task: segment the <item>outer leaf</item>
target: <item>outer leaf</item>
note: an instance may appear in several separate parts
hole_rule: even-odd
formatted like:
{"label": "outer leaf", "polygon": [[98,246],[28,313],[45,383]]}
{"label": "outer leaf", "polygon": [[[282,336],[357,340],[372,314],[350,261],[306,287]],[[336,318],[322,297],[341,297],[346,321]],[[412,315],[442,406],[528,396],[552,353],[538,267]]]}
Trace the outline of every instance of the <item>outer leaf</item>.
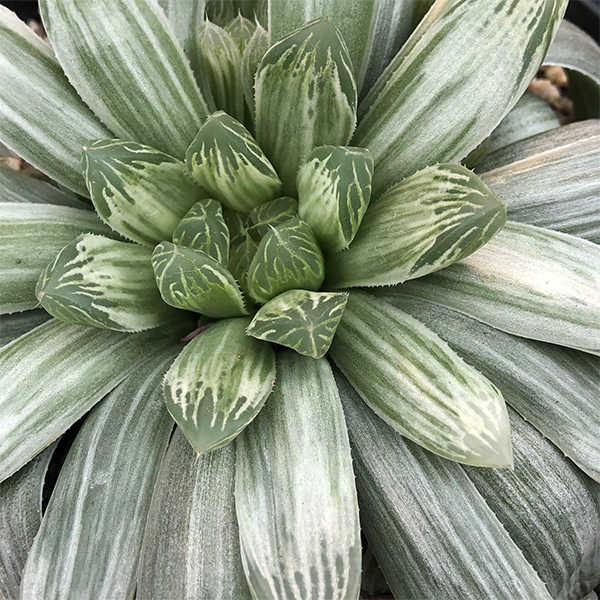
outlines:
{"label": "outer leaf", "polygon": [[40,304],[52,315],[64,321],[89,326],[131,332],[152,328],[164,323],[177,313],[163,302],[157,290],[150,260],[151,254],[148,249],[128,243],[116,241],[99,235],[83,234],[67,245],[39,276],[35,292]]}
{"label": "outer leaf", "polygon": [[263,237],[273,228],[283,224],[285,221],[298,216],[298,203],[295,199],[288,197],[281,197],[271,201],[261,204],[250,212],[250,220],[253,224],[249,231],[255,235],[259,239]]}
{"label": "outer leaf", "polygon": [[[371,149],[375,163],[373,191],[375,198],[395,183],[434,162],[457,162],[463,158],[489,135],[526,89],[541,63],[566,8],[567,0],[533,0],[515,3],[504,0],[440,0],[424,19],[372,89],[361,106],[359,126],[353,139],[354,145]],[[500,90],[489,76],[491,70],[504,83]]]}
{"label": "outer leaf", "polygon": [[203,190],[187,176],[184,164],[180,161],[148,146],[123,140],[100,140],[83,149],[83,171],[91,198],[100,217],[116,231],[126,237],[143,245],[152,247],[171,236],[177,224],[195,202],[206,196]]}
{"label": "outer leaf", "polygon": [[163,299],[167,304],[186,310],[192,310],[213,318],[223,318],[248,315],[239,287],[230,272],[218,262],[202,251],[175,245],[168,242],[164,242],[156,247],[152,255],[152,263],[158,288]]}
{"label": "outer leaf", "polygon": [[447,600],[467,600],[520,598],[551,599],[546,588],[463,471],[460,466],[433,455],[400,436],[372,413],[344,378],[336,376],[350,434],[361,512],[361,523],[374,553],[395,597],[400,598],[433,598]]}
{"label": "outer leaf", "polygon": [[[181,159],[207,113],[207,107],[195,82],[189,65],[158,3],[145,0],[41,0],[42,17],[54,49],[72,85],[99,118],[119,136],[146,144]],[[86,136],[90,139],[108,137],[102,135]]]}
{"label": "outer leaf", "polygon": [[[600,353],[600,246],[568,235],[521,224],[509,223],[495,239],[475,254],[459,263],[419,281],[408,282],[396,288],[393,293],[423,298],[466,314],[503,331],[524,337],[553,343],[593,353]],[[382,290],[381,294],[387,294],[393,290]]]}
{"label": "outer leaf", "polygon": [[568,125],[528,139],[499,150],[478,166],[482,178],[507,206],[509,219],[570,233],[600,244],[600,212],[598,202],[600,195],[600,121],[594,120]]}
{"label": "outer leaf", "polygon": [[334,361],[368,405],[395,430],[429,450],[448,459],[478,466],[508,467],[512,465],[509,425],[507,411],[500,391],[476,370],[465,362],[438,336],[414,318],[382,301],[363,293],[351,292],[347,306],[330,351]]}
{"label": "outer leaf", "polygon": [[474,174],[462,166],[446,164],[429,167],[409,177],[386,192],[367,212],[357,236],[348,250],[329,258],[327,265],[328,285],[335,287],[348,287],[393,284],[420,277],[443,268],[470,255],[490,240],[506,222],[506,209],[487,186]]}
{"label": "outer leaf", "polygon": [[178,348],[171,344],[166,349],[155,345],[149,353],[152,358],[140,371],[131,375],[90,413],[77,436],[61,470],[41,527],[29,555],[23,577],[21,600],[36,600],[43,598],[111,600],[130,597],[134,590],[142,538],[153,489],[172,429],[172,421],[164,407],[160,390],[160,380]]}
{"label": "outer leaf", "polygon": [[241,73],[245,99],[250,110],[252,121],[255,116],[254,91],[254,76],[263,57],[269,48],[270,44],[270,34],[258,23],[257,23],[255,32],[247,43],[242,55],[242,68]]}
{"label": "outer leaf", "polygon": [[40,325],[52,317],[45,311],[41,309],[37,310],[31,310],[19,313],[8,315],[0,315],[0,347],[5,345],[28,332],[32,329]]}
{"label": "outer leaf", "polygon": [[255,77],[256,125],[256,139],[284,182],[284,194],[294,196],[297,170],[312,149],[325,144],[344,145],[348,143],[356,123],[357,92],[349,56],[342,35],[326,17],[311,22],[284,38],[269,49],[262,60]]}
{"label": "outer leaf", "polygon": [[240,555],[238,527],[235,514],[234,495],[235,447],[232,445],[202,456],[196,454],[180,430],[176,430],[164,460],[152,499],[141,553],[137,592],[137,600],[172,600],[176,598],[194,598],[216,600],[250,600],[250,595],[244,576]]}
{"label": "outer leaf", "polygon": [[36,284],[41,272],[63,247],[75,237],[85,231],[111,234],[110,230],[90,211],[46,204],[0,203],[0,241],[2,248],[0,255],[0,277],[2,281],[0,288],[0,313],[20,311],[35,307],[38,303],[35,293]]}
{"label": "outer leaf", "polygon": [[165,345],[175,341],[194,328],[193,319],[182,314],[177,320],[157,329],[133,335],[52,321],[42,325],[0,350],[0,411],[3,416],[0,426],[0,481],[5,479],[20,468],[74,423],[130,373],[134,372],[148,360],[146,353],[150,345]]}
{"label": "outer leaf", "polygon": [[358,511],[350,451],[343,414],[332,373],[325,359],[316,360],[283,350],[278,356],[278,381],[272,396],[256,421],[238,438],[235,494],[244,569],[254,600],[302,598],[349,600],[358,599],[360,583],[360,545]]}
{"label": "outer leaf", "polygon": [[81,148],[88,140],[111,136],[110,131],[103,126],[81,100],[64,75],[49,46],[5,7],[0,7],[0,68],[4,82],[0,87],[0,139],[29,162],[60,183],[81,194],[87,195],[80,167]]}
{"label": "outer leaf", "polygon": [[251,319],[229,319],[212,325],[200,335],[193,339],[171,366],[164,380],[164,393],[168,410],[198,454],[203,454],[224,446],[237,436],[257,415],[271,391],[275,382],[275,354],[270,345],[245,336],[245,330]]}
{"label": "outer leaf", "polygon": [[328,351],[345,308],[348,294],[310,292],[303,290],[290,290],[273,298],[257,312],[247,330],[247,334],[259,339],[289,347],[300,354],[318,359],[324,356]]}

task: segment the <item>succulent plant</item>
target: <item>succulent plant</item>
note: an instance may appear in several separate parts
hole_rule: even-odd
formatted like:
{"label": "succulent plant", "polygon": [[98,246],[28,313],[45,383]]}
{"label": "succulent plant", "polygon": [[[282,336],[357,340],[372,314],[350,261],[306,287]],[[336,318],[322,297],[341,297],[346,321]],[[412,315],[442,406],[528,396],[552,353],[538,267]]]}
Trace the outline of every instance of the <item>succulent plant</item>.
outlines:
{"label": "succulent plant", "polygon": [[[388,590],[400,598],[584,598],[600,581],[600,208],[600,131],[598,47],[577,29],[561,22],[568,0],[320,0],[314,1],[40,0],[51,47],[0,6],[0,137],[4,159],[0,159],[0,314],[0,596],[25,599],[357,599],[361,590]],[[578,122],[560,128],[547,103],[524,92],[544,60],[567,68]],[[60,471],[42,519],[41,492],[50,462]],[[40,171],[10,171],[20,157]]]}

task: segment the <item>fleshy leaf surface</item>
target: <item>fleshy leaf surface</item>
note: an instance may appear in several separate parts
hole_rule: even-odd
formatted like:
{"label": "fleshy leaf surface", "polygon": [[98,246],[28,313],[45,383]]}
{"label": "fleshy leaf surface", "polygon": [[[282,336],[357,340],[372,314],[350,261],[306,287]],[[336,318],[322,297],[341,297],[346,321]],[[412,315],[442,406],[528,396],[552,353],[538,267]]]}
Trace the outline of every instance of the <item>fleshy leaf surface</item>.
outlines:
{"label": "fleshy leaf surface", "polygon": [[42,324],[52,317],[42,309],[37,309],[6,315],[0,315],[0,348],[5,345],[23,335]]}
{"label": "fleshy leaf surface", "polygon": [[294,198],[286,197],[281,197],[260,205],[251,211],[249,215],[250,219],[253,224],[249,230],[252,233],[259,239],[265,236],[272,228],[282,224],[286,221],[290,219],[298,216],[298,202]]}
{"label": "fleshy leaf surface", "polygon": [[254,22],[239,13],[237,17],[230,21],[224,29],[230,34],[236,42],[241,53],[243,54],[246,46],[252,38],[256,30],[257,26]]}
{"label": "fleshy leaf surface", "polygon": [[254,76],[263,57],[269,48],[270,42],[270,37],[268,32],[257,22],[256,29],[251,39],[247,43],[242,56],[242,80],[245,98],[250,111],[252,120],[254,121],[255,115],[254,88]]}

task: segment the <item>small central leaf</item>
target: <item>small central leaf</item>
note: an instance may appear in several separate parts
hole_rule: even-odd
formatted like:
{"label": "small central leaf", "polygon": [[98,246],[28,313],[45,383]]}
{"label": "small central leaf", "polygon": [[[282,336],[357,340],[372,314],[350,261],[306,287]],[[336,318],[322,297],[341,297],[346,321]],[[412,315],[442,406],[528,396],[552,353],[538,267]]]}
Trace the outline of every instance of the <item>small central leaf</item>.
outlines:
{"label": "small central leaf", "polygon": [[266,203],[262,204],[251,211],[249,215],[253,225],[250,231],[255,234],[258,239],[262,238],[273,228],[298,215],[298,203],[295,199],[288,197],[281,197]]}

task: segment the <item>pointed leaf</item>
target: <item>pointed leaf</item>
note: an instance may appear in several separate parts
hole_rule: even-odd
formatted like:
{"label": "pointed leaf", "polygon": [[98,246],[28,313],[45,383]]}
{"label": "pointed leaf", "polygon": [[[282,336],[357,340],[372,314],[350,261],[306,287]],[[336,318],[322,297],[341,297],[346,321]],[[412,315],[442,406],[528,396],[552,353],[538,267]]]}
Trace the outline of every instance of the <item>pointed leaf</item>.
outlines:
{"label": "pointed leaf", "polygon": [[[120,137],[146,144],[181,159],[202,121],[207,115],[207,107],[195,82],[189,65],[158,3],[139,0],[42,0],[41,5],[43,19],[55,52],[72,85],[99,118]],[[107,137],[107,135],[86,136],[88,140]]]}
{"label": "pointed leaf", "polygon": [[230,272],[218,262],[202,251],[175,245],[169,242],[163,242],[157,246],[152,254],[152,265],[159,291],[165,303],[178,308],[198,312],[212,318],[226,318],[248,314],[239,287]]}
{"label": "pointed leaf", "polygon": [[263,57],[269,48],[270,44],[270,37],[268,32],[257,22],[256,29],[250,40],[247,43],[242,56],[242,66],[241,73],[245,99],[251,113],[252,121],[255,117],[254,86],[254,76]]}
{"label": "pointed leaf", "polygon": [[[533,0],[516,4],[505,0],[439,0],[435,10],[430,11],[361,104],[358,127],[352,144],[372,150],[375,163],[373,190],[375,198],[395,183],[434,162],[456,162],[462,159],[488,136],[524,92],[540,65],[566,8],[567,0]],[[504,82],[500,89],[491,83],[490,72]],[[482,35],[482,31],[493,31],[495,35]]]}
{"label": "pointed leaf", "polygon": [[255,208],[249,213],[250,219],[253,224],[249,231],[255,234],[258,239],[264,237],[273,228],[284,223],[288,220],[298,216],[298,201],[289,197],[281,197],[266,203],[262,204]]}
{"label": "pointed leaf", "polygon": [[420,277],[443,268],[470,255],[490,240],[506,222],[506,209],[487,186],[474,174],[462,166],[446,164],[429,167],[409,177],[386,192],[367,212],[357,236],[349,249],[329,258],[327,264],[328,285],[335,287],[371,286],[393,284]]}
{"label": "pointed leaf", "polygon": [[15,339],[21,336],[50,319],[51,317],[47,312],[42,309],[36,309],[23,312],[0,316],[0,347],[4,346]]}
{"label": "pointed leaf", "polygon": [[318,240],[321,247],[325,252],[334,253],[347,248],[355,236],[370,202],[373,171],[373,160],[369,151],[358,148],[323,146],[312,151],[298,173],[299,216],[310,225]]}
{"label": "pointed leaf", "polygon": [[171,236],[177,224],[195,202],[206,196],[203,190],[187,176],[184,164],[176,159],[148,146],[124,140],[99,140],[84,148],[82,164],[87,187],[97,212],[102,219],[123,236],[143,245],[152,247]]}
{"label": "pointed leaf", "polygon": [[246,46],[252,38],[258,26],[250,20],[246,18],[240,13],[224,28],[233,38],[237,44],[241,54],[243,54]]}
{"label": "pointed leaf", "polygon": [[97,235],[83,234],[67,245],[39,276],[35,292],[40,304],[53,316],[67,322],[90,326],[129,332],[138,331],[155,327],[175,316],[176,312],[162,301],[155,284],[151,261],[151,252],[146,248]]}
{"label": "pointed leaf", "polygon": [[269,49],[261,61],[255,77],[256,125],[256,139],[284,182],[284,194],[294,196],[297,170],[312,149],[325,144],[340,145],[347,144],[355,127],[356,117],[357,91],[349,56],[341,34],[326,17],[311,22],[284,38]]}
{"label": "pointed leaf", "polygon": [[512,465],[509,424],[506,407],[500,391],[476,370],[461,359],[442,339],[414,318],[382,301],[361,292],[351,292],[348,303],[330,351],[333,360],[373,411],[396,430],[427,449],[448,459],[478,466],[508,467]]}
{"label": "pointed leaf", "polygon": [[224,27],[239,15],[251,20],[260,20],[266,27],[266,19],[268,7],[268,0],[210,0],[207,6],[207,16],[214,22],[223,27]]}
{"label": "pointed leaf", "polygon": [[257,419],[237,440],[236,484],[235,495],[244,569],[254,598],[296,598],[356,600],[359,594],[361,557],[358,514],[349,444],[340,403],[332,373],[325,359],[316,360],[283,350],[278,356],[278,379],[273,394]]}
{"label": "pointed leaf", "polygon": [[317,359],[323,357],[328,351],[345,308],[348,294],[310,292],[303,290],[290,290],[273,298],[257,312],[247,330],[247,334],[259,339],[289,347],[300,354]]}

